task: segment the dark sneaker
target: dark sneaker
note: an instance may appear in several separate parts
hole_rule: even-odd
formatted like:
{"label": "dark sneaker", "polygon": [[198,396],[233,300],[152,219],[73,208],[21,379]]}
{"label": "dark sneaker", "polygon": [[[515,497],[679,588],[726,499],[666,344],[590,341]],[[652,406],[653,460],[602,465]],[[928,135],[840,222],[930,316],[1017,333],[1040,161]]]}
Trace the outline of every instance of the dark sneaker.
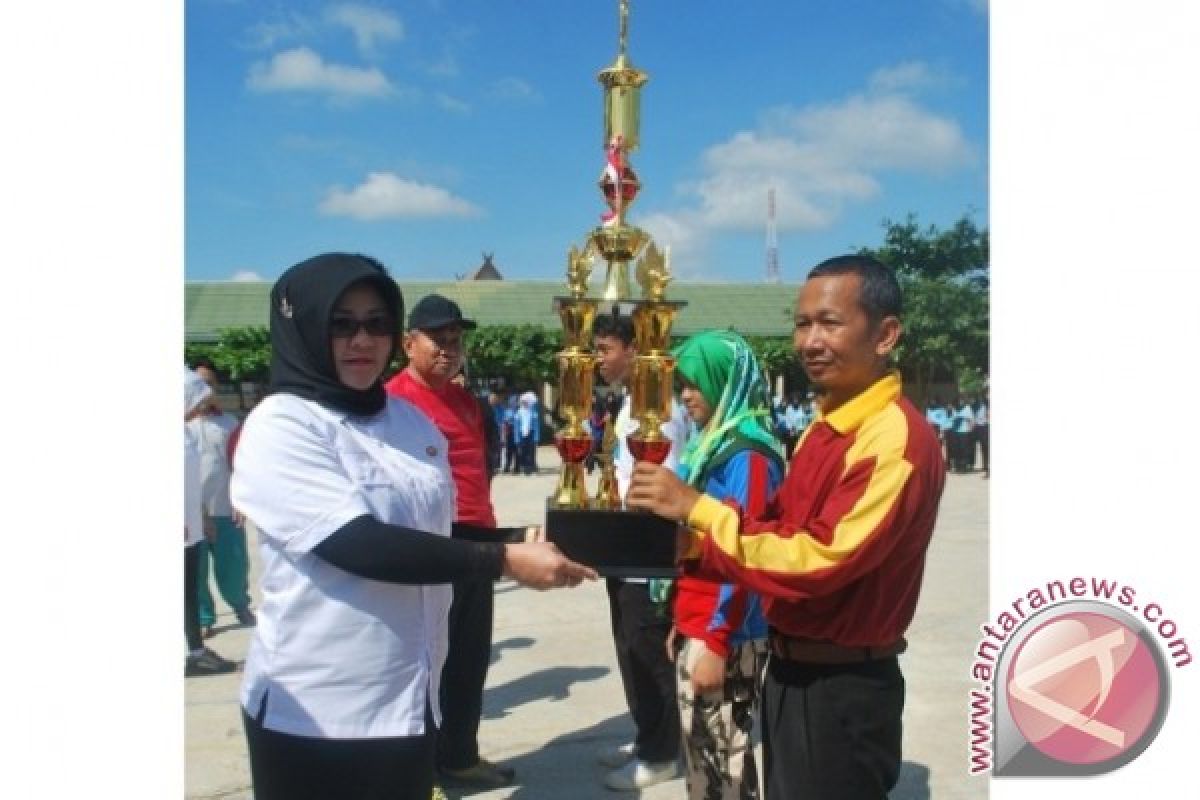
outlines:
{"label": "dark sneaker", "polygon": [[454,785],[478,787],[500,787],[510,785],[516,776],[514,768],[497,765],[481,758],[474,766],[462,769],[441,768],[440,773],[446,780],[447,785]]}
{"label": "dark sneaker", "polygon": [[199,654],[187,656],[185,664],[185,676],[196,676],[222,674],[238,671],[238,663],[223,658],[210,649],[205,647]]}
{"label": "dark sneaker", "polygon": [[240,625],[245,626],[255,626],[257,621],[253,612],[249,608],[236,611],[236,617]]}

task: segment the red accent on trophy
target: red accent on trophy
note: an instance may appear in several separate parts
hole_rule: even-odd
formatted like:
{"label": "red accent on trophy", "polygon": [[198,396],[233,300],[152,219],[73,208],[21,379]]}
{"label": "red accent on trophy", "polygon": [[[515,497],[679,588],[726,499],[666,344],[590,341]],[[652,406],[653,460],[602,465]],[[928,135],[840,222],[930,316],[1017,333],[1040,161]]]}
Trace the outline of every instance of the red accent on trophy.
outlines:
{"label": "red accent on trophy", "polygon": [[591,437],[574,438],[558,435],[555,439],[556,448],[564,462],[571,463],[579,463],[585,460],[592,446],[592,441]]}
{"label": "red accent on trophy", "polygon": [[662,465],[670,451],[672,443],[670,439],[665,438],[653,440],[647,440],[636,438],[632,435],[626,439],[630,452],[636,461],[644,461]]}

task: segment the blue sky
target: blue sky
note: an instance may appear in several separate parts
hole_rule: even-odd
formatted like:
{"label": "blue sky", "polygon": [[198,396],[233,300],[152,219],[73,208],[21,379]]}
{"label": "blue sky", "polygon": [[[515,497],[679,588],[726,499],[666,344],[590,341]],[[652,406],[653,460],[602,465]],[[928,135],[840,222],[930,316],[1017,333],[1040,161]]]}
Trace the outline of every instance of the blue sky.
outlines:
{"label": "blue sky", "polygon": [[[561,279],[567,249],[596,224],[604,207],[595,183],[603,165],[600,70],[614,60],[617,44],[617,0],[412,0],[408,2],[286,2],[191,0],[185,4],[186,274],[187,280],[274,279],[289,265],[321,251],[347,249],[377,256],[401,279],[450,279],[477,266],[487,250],[508,279]],[[674,270],[681,280],[763,281],[767,187],[776,188],[780,260],[784,281],[800,281],[810,266],[829,256],[882,241],[881,220],[916,213],[922,223],[947,226],[966,212],[988,225],[988,25],[986,0],[763,0],[734,3],[632,0],[629,40],[631,61],[651,75],[642,97],[642,145],[632,158],[644,187],[628,218],[672,248]]]}

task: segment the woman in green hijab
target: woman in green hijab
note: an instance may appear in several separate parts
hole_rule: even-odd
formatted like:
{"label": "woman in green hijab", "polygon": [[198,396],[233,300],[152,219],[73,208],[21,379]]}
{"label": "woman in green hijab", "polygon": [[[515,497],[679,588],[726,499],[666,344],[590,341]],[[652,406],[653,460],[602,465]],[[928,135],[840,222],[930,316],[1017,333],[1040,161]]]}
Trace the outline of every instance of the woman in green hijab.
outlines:
{"label": "woman in green hijab", "polygon": [[[692,800],[714,797],[744,799],[757,798],[757,769],[750,741],[766,650],[767,626],[759,598],[741,586],[684,575],[677,581],[673,609],[675,628],[667,643],[676,663],[678,696],[685,747],[688,794]],[[768,389],[761,368],[743,337],[728,331],[707,331],[691,337],[674,351],[682,402],[698,429],[682,455],[678,474],[699,490],[722,501],[737,503],[745,514],[757,514],[782,480],[785,467],[784,451],[772,431]]]}

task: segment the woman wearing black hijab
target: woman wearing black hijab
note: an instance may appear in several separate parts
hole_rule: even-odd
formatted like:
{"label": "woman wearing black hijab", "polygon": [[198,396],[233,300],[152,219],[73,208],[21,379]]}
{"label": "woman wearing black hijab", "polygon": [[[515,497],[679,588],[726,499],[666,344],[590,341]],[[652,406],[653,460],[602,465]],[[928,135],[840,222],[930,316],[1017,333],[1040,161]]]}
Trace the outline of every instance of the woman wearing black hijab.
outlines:
{"label": "woman wearing black hijab", "polygon": [[247,418],[236,453],[231,491],[234,505],[257,530],[262,566],[262,603],[240,695],[257,800],[429,799],[433,781],[433,729],[438,717],[437,691],[446,649],[446,620],[452,580],[509,577],[536,589],[575,585],[596,573],[567,559],[550,543],[477,543],[449,538],[455,502],[444,437],[416,407],[386,395],[379,379],[394,354],[403,307],[401,292],[377,261],[361,255],[325,254],[291,267],[272,288],[270,318],[272,353],[270,393]]}

